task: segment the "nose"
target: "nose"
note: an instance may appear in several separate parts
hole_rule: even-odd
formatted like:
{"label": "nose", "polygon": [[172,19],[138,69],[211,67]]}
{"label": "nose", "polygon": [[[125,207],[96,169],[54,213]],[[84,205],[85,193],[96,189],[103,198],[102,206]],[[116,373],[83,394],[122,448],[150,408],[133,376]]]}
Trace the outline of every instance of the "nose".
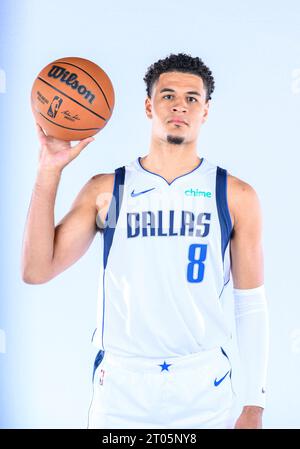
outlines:
{"label": "nose", "polygon": [[186,112],[187,110],[188,109],[184,106],[179,105],[175,105],[173,106],[172,107],[172,111],[175,112]]}

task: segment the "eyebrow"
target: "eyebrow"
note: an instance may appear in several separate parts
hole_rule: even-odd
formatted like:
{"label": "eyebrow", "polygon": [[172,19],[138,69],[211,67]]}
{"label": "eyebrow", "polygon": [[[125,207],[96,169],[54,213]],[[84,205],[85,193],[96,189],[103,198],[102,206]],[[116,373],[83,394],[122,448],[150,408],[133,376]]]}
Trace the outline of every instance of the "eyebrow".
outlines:
{"label": "eyebrow", "polygon": [[[175,92],[175,90],[170,88],[164,88],[160,90],[160,93],[167,92],[165,91]],[[185,93],[190,94],[201,96],[201,94],[199,92],[195,91],[189,91]]]}

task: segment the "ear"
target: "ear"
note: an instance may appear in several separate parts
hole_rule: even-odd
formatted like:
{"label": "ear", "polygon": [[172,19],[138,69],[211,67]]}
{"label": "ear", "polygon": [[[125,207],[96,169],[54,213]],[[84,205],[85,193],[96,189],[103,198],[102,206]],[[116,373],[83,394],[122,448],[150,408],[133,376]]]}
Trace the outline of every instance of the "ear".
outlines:
{"label": "ear", "polygon": [[209,99],[205,104],[204,109],[204,113],[202,119],[202,123],[206,122],[206,121],[208,117],[209,108],[210,104]]}
{"label": "ear", "polygon": [[152,119],[152,106],[150,97],[147,96],[146,100],[145,98],[145,108],[146,114],[149,119]]}

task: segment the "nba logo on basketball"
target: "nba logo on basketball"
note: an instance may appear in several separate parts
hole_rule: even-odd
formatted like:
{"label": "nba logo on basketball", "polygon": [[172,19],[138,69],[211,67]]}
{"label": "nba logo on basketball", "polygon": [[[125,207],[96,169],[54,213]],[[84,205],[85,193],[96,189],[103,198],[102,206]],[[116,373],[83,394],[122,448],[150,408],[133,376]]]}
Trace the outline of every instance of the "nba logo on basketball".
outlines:
{"label": "nba logo on basketball", "polygon": [[55,118],[57,114],[58,110],[59,109],[61,105],[63,100],[59,96],[55,96],[52,101],[48,110],[47,113],[50,117]]}
{"label": "nba logo on basketball", "polygon": [[103,385],[104,376],[105,372],[102,368],[100,372],[99,383],[101,385]]}

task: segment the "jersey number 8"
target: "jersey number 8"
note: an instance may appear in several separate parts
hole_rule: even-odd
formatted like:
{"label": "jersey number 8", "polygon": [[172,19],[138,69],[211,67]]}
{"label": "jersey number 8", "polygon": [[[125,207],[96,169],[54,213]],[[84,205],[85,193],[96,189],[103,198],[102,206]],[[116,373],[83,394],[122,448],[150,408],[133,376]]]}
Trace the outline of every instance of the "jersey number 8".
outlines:
{"label": "jersey number 8", "polygon": [[[189,248],[188,257],[190,262],[187,267],[187,278],[188,282],[196,283],[197,282],[202,282],[204,275],[205,267],[204,262],[206,258],[207,254],[207,244],[191,244]],[[197,257],[195,256],[197,252]]]}

